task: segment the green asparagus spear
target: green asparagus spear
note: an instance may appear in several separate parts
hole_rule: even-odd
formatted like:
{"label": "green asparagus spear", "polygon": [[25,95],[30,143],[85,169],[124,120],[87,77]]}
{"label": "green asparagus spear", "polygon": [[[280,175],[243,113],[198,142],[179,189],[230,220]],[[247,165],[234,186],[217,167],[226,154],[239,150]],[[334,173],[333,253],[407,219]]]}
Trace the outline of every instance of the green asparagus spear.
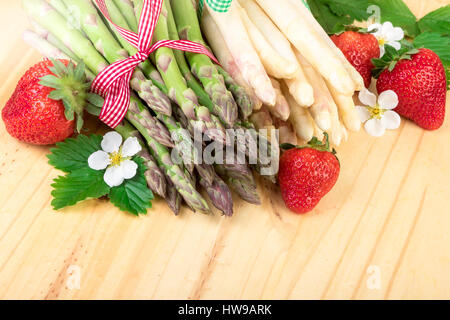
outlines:
{"label": "green asparagus spear", "polygon": [[217,70],[223,77],[226,85],[228,89],[233,95],[238,106],[243,119],[247,119],[253,112],[254,104],[251,98],[247,93],[245,89],[238,84],[236,82],[222,67],[216,66]]}
{"label": "green asparagus spear", "polygon": [[[236,103],[232,95],[227,89],[224,83],[224,80],[209,57],[199,54],[186,52],[186,56],[190,64],[193,74],[200,80],[215,106],[215,114],[231,128],[238,117],[238,111]],[[175,19],[178,34],[181,39],[193,41],[205,45],[199,24],[194,4],[191,0],[171,0],[173,15]]]}
{"label": "green asparagus spear", "polygon": [[134,13],[134,7],[131,1],[129,0],[114,0],[114,2],[120,11],[123,15],[130,29],[128,30],[130,30],[137,33],[138,31],[138,22]]}
{"label": "green asparagus spear", "polygon": [[159,168],[154,158],[150,154],[147,147],[144,143],[140,134],[128,121],[124,121],[114,129],[121,134],[125,140],[130,137],[137,137],[143,149],[139,152],[138,156],[142,157],[145,161],[145,165],[147,169],[145,173],[146,180],[149,187],[152,191],[159,195],[163,198],[165,198],[167,194],[167,185],[165,176]]}
{"label": "green asparagus spear", "polygon": [[[214,140],[225,143],[225,134],[223,126],[211,120],[211,114],[207,108],[198,104],[197,97],[192,89],[188,88],[176,62],[175,56],[170,48],[160,47],[152,57],[169,91],[169,97],[179,105],[188,118],[193,124],[194,127],[203,132],[207,130],[210,137]],[[169,39],[167,23],[167,16],[166,1],[164,1],[162,10],[155,29],[154,40],[165,40]],[[136,11],[139,17],[142,10],[142,0],[134,1]]]}
{"label": "green asparagus spear", "polygon": [[178,215],[181,207],[182,198],[181,196],[176,189],[170,179],[167,179],[167,195],[166,200],[167,204],[172,211],[173,211],[175,215]]}
{"label": "green asparagus spear", "polygon": [[224,215],[229,216],[233,215],[233,201],[232,197],[231,192],[226,183],[216,174],[214,174],[214,178],[211,184],[204,179],[200,177],[200,183],[207,192],[214,206],[218,209],[222,211]]}
{"label": "green asparagus spear", "polygon": [[[191,60],[197,60],[200,62],[207,61],[208,65],[198,68],[199,63],[196,63],[192,70],[205,86],[205,90],[193,75],[187,63],[183,52],[175,50],[174,54],[181,71],[185,78],[190,88],[194,90],[201,104],[206,106],[213,114],[217,116],[228,126],[232,126],[237,117],[237,108],[232,96],[227,90],[223,82],[223,78],[218,73],[208,57],[200,54],[186,53],[186,56],[191,58]],[[177,27],[172,11],[171,7],[168,3],[167,8],[168,10],[167,19],[169,35],[171,39],[178,40],[179,38]],[[208,76],[205,72],[209,72]],[[200,76],[202,74],[205,76]]]}
{"label": "green asparagus spear", "polygon": [[242,199],[252,204],[260,205],[261,203],[257,190],[257,186],[251,171],[246,165],[228,165],[222,164],[224,165],[216,165],[215,167],[217,172],[227,183],[240,197]]}
{"label": "green asparagus spear", "polygon": [[189,206],[195,210],[204,211],[202,212],[209,211],[208,205],[201,195],[197,191],[183,171],[176,165],[172,162],[169,150],[159,143],[157,141],[147,134],[140,124],[132,121],[130,121],[141,133],[147,141],[148,145],[150,146],[150,150],[152,154],[158,162],[159,167],[163,169],[174,185],[177,190]]}

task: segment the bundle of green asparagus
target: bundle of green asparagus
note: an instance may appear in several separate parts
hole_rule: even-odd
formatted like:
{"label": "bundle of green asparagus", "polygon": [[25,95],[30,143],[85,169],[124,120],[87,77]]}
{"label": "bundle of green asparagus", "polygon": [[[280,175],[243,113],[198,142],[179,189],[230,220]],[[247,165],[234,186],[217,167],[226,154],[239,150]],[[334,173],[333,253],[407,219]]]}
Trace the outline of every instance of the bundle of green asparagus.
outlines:
{"label": "bundle of green asparagus", "polygon": [[[135,93],[132,97],[125,121],[114,129],[126,138],[132,136],[138,137],[143,148],[140,155],[145,161],[148,187],[167,201],[170,208],[178,215],[182,201],[194,211],[206,212],[210,211],[209,205],[197,189],[196,182],[205,190],[213,205],[227,215],[233,215],[233,202],[229,186],[243,199],[252,203],[260,203],[253,174],[247,165],[207,165],[194,162],[194,129],[199,129],[207,133],[212,141],[226,143],[225,130],[239,127],[253,111],[253,101],[231,76],[204,55],[184,52],[161,47],[135,69],[130,85]],[[101,14],[93,1],[63,0],[21,0],[35,30],[25,32],[24,39],[46,57],[71,60],[77,63],[83,62],[86,66],[86,76],[91,80],[108,65],[136,53],[137,49],[127,42]],[[185,39],[197,42],[205,45],[194,5],[191,0],[165,0],[154,34],[154,41],[165,39]],[[106,0],[106,4],[111,18],[115,24],[137,33],[143,0]],[[103,100],[100,96],[91,95],[85,111],[99,116]],[[173,154],[178,154],[182,162],[174,163]],[[202,143],[204,149],[208,144]]]}

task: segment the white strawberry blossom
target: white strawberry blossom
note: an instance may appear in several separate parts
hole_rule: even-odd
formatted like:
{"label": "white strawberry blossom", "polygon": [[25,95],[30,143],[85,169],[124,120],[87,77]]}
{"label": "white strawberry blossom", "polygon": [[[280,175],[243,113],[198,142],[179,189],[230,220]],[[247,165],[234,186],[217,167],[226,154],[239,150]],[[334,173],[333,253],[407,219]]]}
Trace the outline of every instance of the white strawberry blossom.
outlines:
{"label": "white strawberry blossom", "polygon": [[400,116],[393,110],[398,104],[398,96],[394,91],[390,90],[385,91],[380,94],[377,101],[377,96],[365,88],[359,94],[359,100],[366,106],[356,106],[356,110],[361,120],[364,124],[365,130],[371,135],[375,137],[380,137],[385,133],[386,129],[393,130],[397,129],[400,126],[401,120]]}
{"label": "white strawberry blossom", "polygon": [[380,50],[380,57],[384,56],[385,52],[385,45],[389,45],[393,47],[397,50],[401,49],[401,45],[400,41],[404,38],[404,33],[403,29],[398,27],[394,27],[391,22],[386,22],[382,24],[378,23],[371,24],[368,28],[369,32],[375,31],[372,33],[377,39],[379,44]]}
{"label": "white strawberry blossom", "polygon": [[129,137],[122,145],[123,139],[119,133],[112,131],[105,134],[101,143],[102,150],[97,151],[90,155],[88,159],[89,167],[95,170],[106,170],[104,176],[104,181],[111,187],[121,186],[125,179],[131,179],[137,174],[138,165],[130,159],[142,150],[142,148],[136,137]]}

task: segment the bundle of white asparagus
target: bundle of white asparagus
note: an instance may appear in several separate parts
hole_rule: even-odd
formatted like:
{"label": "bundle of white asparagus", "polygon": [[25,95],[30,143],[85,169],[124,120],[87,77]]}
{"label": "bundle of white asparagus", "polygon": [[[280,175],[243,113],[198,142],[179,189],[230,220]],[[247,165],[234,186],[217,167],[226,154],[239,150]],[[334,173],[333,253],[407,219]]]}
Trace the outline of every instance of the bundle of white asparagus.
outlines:
{"label": "bundle of white asparagus", "polygon": [[353,95],[364,87],[363,79],[332,41],[301,0],[234,0],[228,12],[219,13],[206,6],[202,18],[202,27],[209,44],[223,67],[248,93],[254,99],[254,112],[250,119],[257,128],[278,128],[280,132],[280,142],[294,143],[308,141],[314,136],[321,139],[324,131],[328,133],[332,144],[336,146],[347,139],[347,130],[359,131],[361,124],[355,110]]}

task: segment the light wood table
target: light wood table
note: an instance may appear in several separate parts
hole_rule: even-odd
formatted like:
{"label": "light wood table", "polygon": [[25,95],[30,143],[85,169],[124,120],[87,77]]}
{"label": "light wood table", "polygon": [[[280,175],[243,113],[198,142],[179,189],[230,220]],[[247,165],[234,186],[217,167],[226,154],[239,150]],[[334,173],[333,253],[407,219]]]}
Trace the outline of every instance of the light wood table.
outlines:
{"label": "light wood table", "polygon": [[[0,125],[0,298],[39,299],[128,299],[184,298],[193,299],[223,298],[312,299],[360,298],[365,299],[450,298],[450,118],[447,114],[445,125],[438,131],[428,132],[405,120],[400,127],[379,139],[371,138],[363,131],[351,134],[349,142],[338,148],[342,169],[338,184],[313,213],[299,217],[286,210],[276,189],[261,183],[262,206],[252,206],[236,200],[234,217],[229,219],[216,215],[193,214],[185,210],[175,218],[161,200],[156,201],[147,216],[137,218],[120,212],[106,201],[90,201],[56,213],[50,207],[50,183],[59,173],[47,164],[46,158],[49,148],[31,146],[17,142],[6,133],[4,125]],[[23,43],[20,36],[27,23],[19,1],[0,0],[0,80],[0,107],[4,105],[24,71],[41,57]],[[409,0],[408,4],[419,17],[449,2],[445,0]],[[80,288],[74,281],[80,275]],[[380,287],[372,286],[378,278]]]}

